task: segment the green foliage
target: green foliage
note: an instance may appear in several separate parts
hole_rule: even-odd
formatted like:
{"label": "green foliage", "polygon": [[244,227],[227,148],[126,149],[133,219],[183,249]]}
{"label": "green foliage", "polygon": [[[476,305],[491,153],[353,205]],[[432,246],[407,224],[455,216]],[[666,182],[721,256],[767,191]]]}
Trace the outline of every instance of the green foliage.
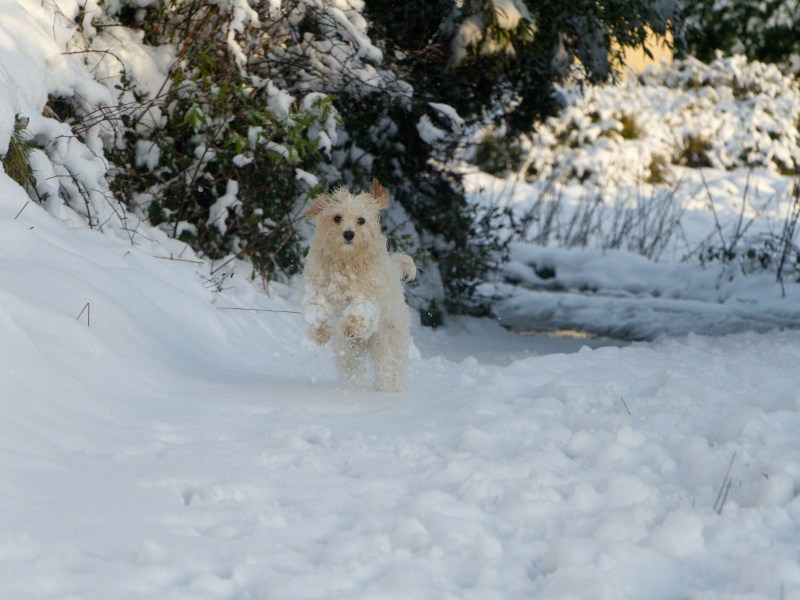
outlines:
{"label": "green foliage", "polygon": [[523,152],[519,140],[509,140],[504,136],[490,132],[484,136],[475,148],[475,154],[472,162],[483,171],[498,176],[502,176],[519,168],[523,157]]}
{"label": "green foliage", "polygon": [[800,4],[791,0],[698,0],[685,3],[686,35],[687,46],[690,52],[708,63],[719,52],[730,54],[743,54],[751,60],[785,63],[794,55],[800,55],[800,37],[797,32],[800,28]]}
{"label": "green foliage", "polygon": [[[509,126],[509,136],[528,132],[535,120],[553,113],[558,106],[553,86],[565,78],[577,58],[583,66],[588,80],[595,83],[612,77],[615,61],[622,64],[622,53],[626,47],[644,48],[649,28],[658,33],[663,33],[678,23],[678,7],[675,1],[617,0],[603,2],[580,0],[566,4],[557,0],[521,0],[515,4],[524,8],[519,17],[506,13],[491,0],[474,0],[458,3],[451,0],[415,0],[399,3],[389,0],[376,0],[368,4],[367,10],[380,36],[386,39],[391,48],[403,51],[397,67],[413,73],[413,83],[426,99],[434,95],[436,100],[454,106],[462,116],[482,117],[485,109],[502,107],[497,116]],[[455,58],[450,50],[457,47]]]}
{"label": "green foliage", "polygon": [[[143,140],[135,120],[128,122],[129,135],[148,143],[147,152],[158,158],[157,166],[143,164],[141,145],[129,144],[112,148],[108,156],[118,167],[113,180],[113,191],[130,205],[140,207],[152,223],[157,224],[211,258],[218,259],[231,255],[250,259],[257,272],[267,277],[296,272],[301,266],[302,240],[296,229],[304,199],[319,190],[300,187],[296,175],[298,167],[312,172],[323,156],[310,131],[331,117],[330,99],[322,97],[304,109],[292,104],[288,115],[277,115],[270,111],[270,89],[239,67],[224,41],[231,16],[221,10],[219,5],[173,1],[147,9],[145,18],[134,23],[152,43],[176,45],[179,58],[163,96],[156,100],[163,116],[159,126],[148,130]],[[131,14],[124,10],[120,17],[124,22]]]}
{"label": "green foliage", "polygon": [[[600,133],[600,137],[605,137],[612,138],[618,136],[625,140],[634,140],[642,138],[642,131],[634,117],[626,114],[621,114],[617,119],[619,126],[606,129]],[[565,137],[564,141],[572,141],[571,147],[579,147],[575,136],[571,135],[573,131],[579,131],[577,125],[573,124],[573,126],[559,133],[561,137]],[[589,115],[593,123],[598,123],[600,119],[597,112]]]}
{"label": "green foliage", "polygon": [[669,164],[667,159],[662,155],[658,154],[654,154],[648,167],[648,176],[646,179],[646,183],[653,185],[663,184],[668,182],[670,174]]}
{"label": "green foliage", "polygon": [[692,167],[711,167],[712,164],[708,154],[712,149],[712,145],[709,139],[702,136],[688,136],[685,140],[679,154],[676,158],[676,163],[680,165]]}
{"label": "green foliage", "polygon": [[448,289],[444,305],[449,312],[464,312],[477,316],[486,316],[490,314],[487,299],[477,301],[477,289],[485,280],[486,273],[497,273],[508,258],[510,238],[507,233],[514,227],[510,208],[488,207],[472,205],[467,205],[464,212],[471,225],[464,234],[463,246],[456,241],[452,250],[439,256],[439,266]]}
{"label": "green foliage", "polygon": [[620,134],[624,140],[632,140],[641,138],[642,133],[641,129],[633,116],[627,115],[622,115],[619,119],[622,127]]}
{"label": "green foliage", "polygon": [[14,131],[10,140],[7,152],[0,159],[2,162],[4,172],[21,186],[26,189],[32,189],[35,183],[32,169],[30,163],[30,153],[33,148],[26,136],[26,130],[28,123],[28,119],[18,114],[15,117]]}
{"label": "green foliage", "polygon": [[439,303],[433,300],[425,307],[419,310],[421,324],[426,327],[436,328],[442,326],[444,323],[444,317],[445,313]]}

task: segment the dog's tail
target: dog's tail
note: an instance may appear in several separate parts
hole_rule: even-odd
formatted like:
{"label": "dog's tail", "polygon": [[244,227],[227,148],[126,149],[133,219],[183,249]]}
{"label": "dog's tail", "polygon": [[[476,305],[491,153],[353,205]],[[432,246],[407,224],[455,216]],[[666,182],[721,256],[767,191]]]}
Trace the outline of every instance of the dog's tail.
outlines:
{"label": "dog's tail", "polygon": [[397,266],[401,269],[403,275],[402,279],[405,281],[409,281],[415,279],[417,271],[414,261],[410,256],[402,253],[392,253],[392,259]]}

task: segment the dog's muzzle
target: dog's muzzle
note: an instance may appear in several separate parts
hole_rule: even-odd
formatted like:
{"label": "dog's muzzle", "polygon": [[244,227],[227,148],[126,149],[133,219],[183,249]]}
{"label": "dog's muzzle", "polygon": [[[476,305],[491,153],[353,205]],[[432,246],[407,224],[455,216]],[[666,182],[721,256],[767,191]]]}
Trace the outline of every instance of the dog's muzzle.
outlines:
{"label": "dog's muzzle", "polygon": [[353,230],[348,230],[343,231],[343,236],[346,243],[349,244],[354,240],[355,234]]}

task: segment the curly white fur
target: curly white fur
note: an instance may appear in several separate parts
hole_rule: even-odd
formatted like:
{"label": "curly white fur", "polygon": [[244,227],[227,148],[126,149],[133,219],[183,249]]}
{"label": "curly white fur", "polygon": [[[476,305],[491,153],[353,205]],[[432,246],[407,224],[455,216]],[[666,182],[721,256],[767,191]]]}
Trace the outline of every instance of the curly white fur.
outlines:
{"label": "curly white fur", "polygon": [[361,377],[367,357],[373,364],[377,389],[384,391],[398,391],[403,388],[410,333],[409,309],[405,301],[402,281],[415,278],[416,268],[412,259],[404,254],[390,254],[380,228],[380,211],[388,206],[388,192],[374,179],[371,193],[352,194],[345,189],[337,189],[331,194],[319,194],[306,215],[316,220],[316,233],[307,256],[304,272],[305,290],[303,303],[309,338],[320,346],[332,341],[335,351],[337,367],[341,374],[352,381]]}

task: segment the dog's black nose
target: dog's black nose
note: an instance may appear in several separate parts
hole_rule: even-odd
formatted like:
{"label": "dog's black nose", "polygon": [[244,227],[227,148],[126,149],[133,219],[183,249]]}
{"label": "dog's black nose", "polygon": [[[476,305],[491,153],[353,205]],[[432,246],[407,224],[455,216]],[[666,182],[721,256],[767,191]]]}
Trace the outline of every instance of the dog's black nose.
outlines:
{"label": "dog's black nose", "polygon": [[353,230],[347,230],[343,231],[343,236],[346,241],[349,242],[353,240],[355,236],[355,234]]}

